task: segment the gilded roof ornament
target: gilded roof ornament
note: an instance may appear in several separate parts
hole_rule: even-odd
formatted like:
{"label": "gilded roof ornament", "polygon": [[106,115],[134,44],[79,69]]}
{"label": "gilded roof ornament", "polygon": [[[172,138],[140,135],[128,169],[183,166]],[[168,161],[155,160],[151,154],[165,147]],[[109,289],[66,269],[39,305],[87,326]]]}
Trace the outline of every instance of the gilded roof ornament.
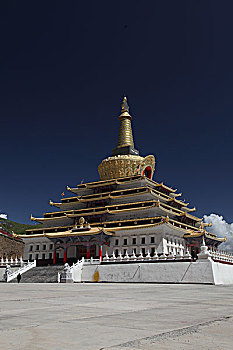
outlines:
{"label": "gilded roof ornament", "polygon": [[82,216],[81,218],[80,216],[79,221],[80,228],[82,228],[85,222],[85,220]]}
{"label": "gilded roof ornament", "polygon": [[125,111],[129,112],[129,105],[128,105],[126,96],[124,96],[121,106],[122,113],[123,112],[127,112]]}
{"label": "gilded roof ornament", "polygon": [[32,221],[36,221],[35,218],[35,216],[34,218],[32,214],[31,213],[30,220]]}
{"label": "gilded roof ornament", "polygon": [[200,231],[205,232],[205,226],[203,222],[201,222],[199,228]]}

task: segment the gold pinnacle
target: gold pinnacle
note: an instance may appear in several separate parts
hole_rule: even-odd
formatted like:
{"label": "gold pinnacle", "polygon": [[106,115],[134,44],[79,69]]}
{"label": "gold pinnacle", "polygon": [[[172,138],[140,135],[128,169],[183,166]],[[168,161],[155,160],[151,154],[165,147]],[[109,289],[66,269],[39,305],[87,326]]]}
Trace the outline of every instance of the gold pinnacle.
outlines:
{"label": "gold pinnacle", "polygon": [[129,107],[127,102],[127,98],[124,96],[121,106],[121,114],[119,117],[120,125],[119,129],[118,142],[118,147],[130,146],[134,148],[134,144],[132,130],[131,122],[132,118],[130,114],[129,113]]}

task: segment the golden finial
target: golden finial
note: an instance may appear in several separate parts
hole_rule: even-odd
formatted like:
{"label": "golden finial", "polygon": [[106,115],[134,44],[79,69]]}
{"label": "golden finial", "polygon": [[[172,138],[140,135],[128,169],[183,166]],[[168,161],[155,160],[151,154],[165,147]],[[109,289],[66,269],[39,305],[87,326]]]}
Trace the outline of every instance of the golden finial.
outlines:
{"label": "golden finial", "polygon": [[201,232],[202,231],[205,232],[205,224],[201,221],[199,228]]}
{"label": "golden finial", "polygon": [[132,130],[131,122],[132,118],[130,114],[129,113],[129,107],[127,102],[127,98],[124,96],[121,106],[121,115],[119,116],[120,124],[118,139],[118,148],[129,146],[133,147],[134,149],[134,144]]}
{"label": "golden finial", "polygon": [[81,218],[80,216],[79,221],[80,228],[83,228],[84,222],[85,224],[85,220],[82,216]]}
{"label": "golden finial", "polygon": [[129,112],[129,105],[128,105],[126,96],[124,96],[121,106],[122,113],[123,112],[127,112],[125,111]]}

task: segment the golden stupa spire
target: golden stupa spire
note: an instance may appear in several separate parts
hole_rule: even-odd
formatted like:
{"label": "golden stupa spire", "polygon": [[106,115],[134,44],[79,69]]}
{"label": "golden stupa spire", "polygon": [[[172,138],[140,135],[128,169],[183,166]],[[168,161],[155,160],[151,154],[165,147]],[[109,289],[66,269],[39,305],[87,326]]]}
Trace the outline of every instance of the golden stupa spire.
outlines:
{"label": "golden stupa spire", "polygon": [[120,124],[118,140],[118,146],[112,150],[112,156],[104,159],[98,167],[99,174],[101,180],[105,180],[114,179],[133,176],[146,176],[151,179],[153,175],[155,168],[155,159],[153,155],[142,157],[139,155],[139,151],[134,148],[134,144],[131,123],[132,118],[129,112],[129,107],[127,101],[125,95],[121,104],[121,113],[119,117]]}
{"label": "golden stupa spire", "polygon": [[121,114],[119,117],[120,125],[119,129],[118,142],[117,148],[125,147],[126,146],[130,146],[134,149],[134,145],[133,136],[131,122],[132,118],[130,114],[129,113],[129,107],[128,105],[126,96],[125,95],[121,104]]}

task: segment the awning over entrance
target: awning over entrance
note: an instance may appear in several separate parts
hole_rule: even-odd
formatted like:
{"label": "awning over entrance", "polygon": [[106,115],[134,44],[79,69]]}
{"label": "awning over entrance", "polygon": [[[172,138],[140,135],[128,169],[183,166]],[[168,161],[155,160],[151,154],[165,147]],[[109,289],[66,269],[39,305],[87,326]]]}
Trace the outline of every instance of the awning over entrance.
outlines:
{"label": "awning over entrance", "polygon": [[62,232],[57,232],[46,233],[46,237],[50,239],[54,243],[53,264],[61,260],[59,252],[63,251],[63,262],[75,262],[83,257],[87,259],[91,257],[95,258],[98,257],[102,260],[102,245],[110,245],[110,237],[115,234],[112,232],[106,231],[102,228],[94,227],[96,228],[86,227],[81,228],[79,227],[68,231]]}

